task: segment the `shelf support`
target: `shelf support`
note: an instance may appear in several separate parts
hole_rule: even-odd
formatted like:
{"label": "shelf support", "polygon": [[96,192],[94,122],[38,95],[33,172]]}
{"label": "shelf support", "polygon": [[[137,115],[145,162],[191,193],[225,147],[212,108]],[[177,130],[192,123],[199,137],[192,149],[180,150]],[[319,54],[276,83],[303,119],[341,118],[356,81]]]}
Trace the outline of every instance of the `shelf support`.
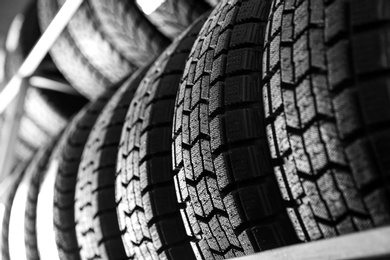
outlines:
{"label": "shelf support", "polygon": [[8,122],[3,125],[3,133],[0,137],[0,181],[10,172],[14,155],[14,148],[18,133],[18,128],[21,115],[23,113],[24,99],[29,85],[29,79],[34,73],[56,40],[62,32],[81,5],[84,0],[67,0],[58,12],[48,27],[37,42],[17,72],[7,84],[0,94],[0,115],[2,115],[12,102],[17,98],[16,107],[7,118]]}

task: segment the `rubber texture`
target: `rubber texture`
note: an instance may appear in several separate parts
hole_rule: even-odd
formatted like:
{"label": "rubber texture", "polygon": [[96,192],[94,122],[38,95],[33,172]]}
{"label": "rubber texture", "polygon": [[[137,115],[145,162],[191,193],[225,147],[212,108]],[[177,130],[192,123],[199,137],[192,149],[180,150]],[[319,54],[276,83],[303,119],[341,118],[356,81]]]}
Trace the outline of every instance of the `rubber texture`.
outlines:
{"label": "rubber texture", "polygon": [[27,194],[25,194],[27,198],[26,203],[23,207],[25,212],[24,217],[24,238],[26,253],[27,260],[40,260],[39,252],[37,247],[36,224],[37,202],[40,186],[45,176],[49,159],[52,152],[55,144],[57,140],[55,139],[49,142],[46,146],[40,149],[29,165],[26,170],[25,176],[28,183],[28,187]]}
{"label": "rubber texture", "polygon": [[[57,40],[51,50],[51,56],[62,73],[73,86],[90,99],[95,99],[104,92],[104,90],[138,68],[148,63],[169,44],[170,40],[156,30],[132,1],[124,1],[106,0],[102,1],[85,1],[69,23],[65,30]],[[52,19],[64,1],[38,0],[40,24],[42,29],[46,29]]]}
{"label": "rubber texture", "polygon": [[267,19],[270,11],[270,1],[248,0],[250,1],[223,1],[216,7],[203,27],[187,61],[176,103],[173,136],[173,155],[176,187],[179,202],[187,204],[182,211],[182,216],[193,236],[198,238],[194,246],[199,255],[198,259],[214,259],[235,257],[298,242],[283,205],[283,201],[273,174],[265,130],[261,92],[261,77],[263,44]]}
{"label": "rubber texture", "polygon": [[[155,25],[158,30],[162,32],[171,39],[174,39],[178,36],[199,17],[204,13],[210,9],[210,5],[203,1],[191,0],[184,1],[180,0],[165,0],[150,14],[145,14],[151,22]],[[142,6],[140,8],[142,11]]]}
{"label": "rubber texture", "polygon": [[2,260],[10,260],[9,249],[9,227],[11,211],[12,204],[19,184],[23,177],[25,172],[25,168],[27,167],[27,163],[22,163],[10,174],[17,175],[11,184],[8,192],[4,200],[5,201],[4,206],[4,210],[3,217],[1,225],[2,225],[1,244],[0,242],[1,250]]}
{"label": "rubber texture", "polygon": [[78,169],[81,161],[81,157],[91,131],[98,117],[107,103],[114,94],[116,90],[124,83],[124,79],[115,86],[107,90],[104,94],[89,104],[77,114],[61,138],[58,147],[58,168],[55,173],[53,216],[55,237],[60,260],[80,260],[80,249],[77,241],[76,232],[76,225],[74,211],[75,195],[75,191]]}
{"label": "rubber texture", "polygon": [[116,199],[118,207],[119,226],[123,233],[122,237],[125,245],[127,256],[132,259],[195,259],[190,243],[193,238],[187,235],[179,211],[179,205],[175,197],[171,159],[170,143],[174,102],[176,94],[187,57],[195,39],[208,14],[200,18],[167,48],[156,61],[143,79],[127,112],[126,121],[122,131],[118,157],[116,183]]}
{"label": "rubber texture", "polygon": [[[15,165],[21,162],[27,161],[31,159],[35,151],[36,151],[49,140],[58,134],[64,127],[68,119],[86,103],[85,99],[80,97],[48,90],[30,88],[27,93],[25,100],[24,109],[20,124],[18,138],[15,151]],[[9,81],[19,68],[41,34],[39,28],[36,9],[36,1],[32,1],[24,10],[24,19],[20,29],[19,36],[15,50],[6,52],[5,63],[5,81]],[[52,77],[61,78],[58,70],[56,70],[50,57],[46,56],[37,71],[40,75]]]}
{"label": "rubber texture", "polygon": [[76,227],[76,235],[80,250],[81,259],[85,260],[90,259],[111,259],[116,260],[127,259],[124,247],[121,238],[121,231],[119,230],[116,210],[115,195],[115,167],[117,159],[117,153],[120,137],[120,132],[122,128],[127,109],[141,80],[146,72],[147,67],[132,75],[121,87],[110,100],[98,118],[89,136],[84,150],[78,170],[74,204]]}
{"label": "rubber texture", "polygon": [[390,101],[387,94],[389,66],[385,61],[390,53],[387,47],[387,37],[390,31],[389,1],[346,1],[342,0],[324,1],[274,1],[268,27],[263,72],[263,96],[265,103],[267,130],[275,174],[284,199],[287,203],[287,210],[300,241],[307,241],[340,235],[390,223],[389,155],[390,151],[389,113]]}

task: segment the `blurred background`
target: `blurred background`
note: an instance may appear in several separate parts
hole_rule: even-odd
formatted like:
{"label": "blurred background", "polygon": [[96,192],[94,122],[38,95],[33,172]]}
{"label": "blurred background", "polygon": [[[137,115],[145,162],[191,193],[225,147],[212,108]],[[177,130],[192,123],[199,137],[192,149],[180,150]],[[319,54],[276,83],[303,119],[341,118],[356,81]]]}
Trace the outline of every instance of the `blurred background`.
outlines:
{"label": "blurred background", "polygon": [[[16,14],[23,10],[23,8],[27,2],[27,0],[1,0],[0,5],[0,64],[2,64],[4,59],[4,43],[6,36],[7,32],[12,21]],[[0,73],[0,81],[2,78],[2,70]]]}

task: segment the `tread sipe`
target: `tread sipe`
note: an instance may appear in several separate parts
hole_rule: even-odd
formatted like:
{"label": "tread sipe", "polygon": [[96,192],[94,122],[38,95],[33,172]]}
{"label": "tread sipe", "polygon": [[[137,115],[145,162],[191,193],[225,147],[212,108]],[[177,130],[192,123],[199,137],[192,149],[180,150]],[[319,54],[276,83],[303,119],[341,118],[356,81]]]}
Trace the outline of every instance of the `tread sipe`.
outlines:
{"label": "tread sipe", "polygon": [[284,208],[284,204],[272,171],[272,163],[266,138],[261,91],[261,77],[263,44],[267,20],[271,5],[270,1],[256,0],[247,1],[223,1],[216,7],[203,27],[187,62],[176,101],[173,137],[173,154],[176,188],[180,202],[185,206],[182,210],[182,216],[191,234],[198,239],[193,245],[199,259],[218,259],[238,256],[290,244],[297,241],[294,231]]}
{"label": "tread sipe", "polygon": [[105,91],[105,93],[82,109],[73,119],[61,138],[57,148],[58,167],[55,173],[53,217],[55,238],[58,250],[60,260],[80,260],[80,249],[77,241],[76,232],[76,225],[74,212],[75,194],[75,189],[78,169],[80,164],[82,153],[87,141],[89,135],[99,115],[117,89],[123,84],[123,80],[115,86]]}
{"label": "tread sipe", "polygon": [[139,87],[127,113],[125,124],[122,131],[118,160],[116,183],[116,195],[118,216],[128,257],[136,259],[196,259],[189,242],[193,239],[192,234],[187,234],[180,216],[179,207],[175,194],[171,158],[171,135],[173,112],[176,94],[187,57],[201,27],[206,19],[206,15],[200,18],[190,27],[163,52],[146,75]]}
{"label": "tread sipe", "polygon": [[82,154],[80,163],[78,169],[76,186],[75,191],[74,212],[76,235],[80,251],[80,255],[82,260],[99,259],[121,260],[127,259],[121,236],[122,233],[118,226],[118,220],[116,211],[115,194],[115,168],[117,160],[117,151],[120,139],[120,135],[128,107],[141,80],[149,67],[145,67],[134,74],[124,82],[118,90],[112,97],[98,117],[89,136]]}
{"label": "tread sipe", "polygon": [[24,235],[18,234],[24,241],[27,260],[40,260],[40,256],[37,244],[37,226],[36,222],[37,214],[37,202],[41,184],[47,171],[47,166],[55,144],[59,138],[53,138],[48,144],[40,149],[27,168],[24,177],[24,185],[28,187],[21,190],[21,195],[23,195],[23,202],[25,203],[17,212],[24,212]]}
{"label": "tread sipe", "polygon": [[357,1],[339,0],[307,0],[293,1],[273,1],[272,12],[268,22],[264,60],[263,91],[268,136],[274,170],[283,198],[286,202],[288,213],[300,241],[307,241],[340,235],[390,223],[390,162],[390,101],[388,93],[390,68],[387,59],[390,53],[388,47],[388,36],[390,32],[390,2],[379,0],[361,0]]}

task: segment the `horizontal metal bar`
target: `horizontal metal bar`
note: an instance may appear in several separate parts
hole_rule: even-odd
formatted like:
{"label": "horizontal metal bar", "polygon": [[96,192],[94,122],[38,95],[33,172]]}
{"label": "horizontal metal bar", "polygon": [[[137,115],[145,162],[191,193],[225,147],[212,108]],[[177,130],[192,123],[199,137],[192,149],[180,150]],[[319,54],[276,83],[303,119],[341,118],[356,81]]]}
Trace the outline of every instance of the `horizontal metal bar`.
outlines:
{"label": "horizontal metal bar", "polygon": [[42,35],[22,65],[18,72],[21,77],[28,77],[32,75],[35,71],[54,43],[59,36],[67,25],[80,6],[84,0],[67,0],[58,12],[48,27]]}
{"label": "horizontal metal bar", "polygon": [[283,259],[292,260],[313,260],[311,259],[321,260],[338,259],[336,260],[349,259],[367,259],[377,257],[389,257],[385,259],[390,259],[390,227],[388,225],[387,227],[377,228],[370,230],[318,241],[305,243],[262,252],[247,256],[238,258],[235,259],[240,260],[256,260],[260,259],[265,260],[279,260]]}
{"label": "horizontal metal bar", "polygon": [[78,96],[82,95],[74,89],[71,85],[46,77],[40,76],[32,76],[29,80],[30,85],[33,87],[51,90],[68,94]]}
{"label": "horizontal metal bar", "polygon": [[42,35],[17,72],[6,86],[0,94],[0,113],[1,115],[16,96],[20,90],[20,85],[23,78],[27,78],[33,75],[33,74],[58,37],[61,33],[84,0],[67,0],[52,21],[46,30]]}

